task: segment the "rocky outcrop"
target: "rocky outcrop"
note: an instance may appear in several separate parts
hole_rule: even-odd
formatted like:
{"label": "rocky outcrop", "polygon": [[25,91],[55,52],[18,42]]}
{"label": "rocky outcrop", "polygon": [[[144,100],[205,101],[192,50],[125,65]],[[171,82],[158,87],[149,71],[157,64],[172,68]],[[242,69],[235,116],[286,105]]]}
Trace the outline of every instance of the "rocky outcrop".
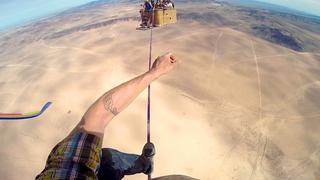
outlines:
{"label": "rocky outcrop", "polygon": [[255,35],[273,43],[275,43],[293,50],[298,51],[303,51],[303,45],[289,32],[282,29],[275,28],[273,27],[269,27],[264,25],[260,25],[258,26],[254,26],[252,27],[252,31]]}

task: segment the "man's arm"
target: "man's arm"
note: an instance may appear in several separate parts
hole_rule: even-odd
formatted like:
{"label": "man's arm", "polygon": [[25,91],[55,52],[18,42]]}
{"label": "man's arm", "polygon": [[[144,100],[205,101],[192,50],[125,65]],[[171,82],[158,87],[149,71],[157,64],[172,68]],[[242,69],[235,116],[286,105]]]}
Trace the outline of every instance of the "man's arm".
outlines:
{"label": "man's arm", "polygon": [[98,137],[103,137],[104,131],[105,128],[108,124],[115,116],[126,108],[146,87],[152,82],[161,76],[171,71],[177,62],[171,53],[166,54],[157,58],[153,64],[151,70],[137,77],[114,88],[107,92],[103,95],[93,104],[91,106],[84,115],[82,119],[75,129],[74,131],[83,130],[94,134],[100,136]]}

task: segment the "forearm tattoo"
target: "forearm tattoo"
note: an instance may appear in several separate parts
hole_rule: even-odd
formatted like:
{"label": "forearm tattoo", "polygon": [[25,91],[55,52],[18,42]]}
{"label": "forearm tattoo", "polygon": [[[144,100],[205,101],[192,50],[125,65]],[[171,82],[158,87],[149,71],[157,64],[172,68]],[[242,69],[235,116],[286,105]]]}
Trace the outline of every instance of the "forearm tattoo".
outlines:
{"label": "forearm tattoo", "polygon": [[104,106],[106,110],[110,112],[115,116],[120,112],[118,110],[115,106],[113,102],[112,95],[114,94],[110,93],[112,94],[106,94],[103,100]]}

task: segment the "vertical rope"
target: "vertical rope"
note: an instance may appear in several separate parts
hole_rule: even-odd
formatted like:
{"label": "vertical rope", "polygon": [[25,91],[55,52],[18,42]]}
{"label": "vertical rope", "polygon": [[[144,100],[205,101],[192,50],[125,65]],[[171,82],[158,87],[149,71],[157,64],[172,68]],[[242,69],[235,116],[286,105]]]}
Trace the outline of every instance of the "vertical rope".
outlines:
{"label": "vertical rope", "polygon": [[[147,142],[149,143],[151,141],[150,138],[150,109],[151,98],[150,97],[151,87],[149,84],[148,89],[148,98],[147,115]],[[149,70],[151,70],[152,62],[152,49],[153,33],[153,23],[151,26],[150,35],[150,39],[149,56]],[[153,16],[155,15],[152,15],[152,24],[153,22]]]}
{"label": "vertical rope", "polygon": [[[151,123],[150,119],[151,111],[150,107],[151,101],[151,87],[149,84],[148,89],[148,96],[147,113],[147,142],[149,143],[151,142],[151,138],[150,121]],[[154,14],[154,10],[152,10],[151,28],[150,33],[150,39],[149,56],[149,70],[151,70],[152,62],[152,49],[153,33]],[[151,174],[148,174],[148,180],[151,180]]]}

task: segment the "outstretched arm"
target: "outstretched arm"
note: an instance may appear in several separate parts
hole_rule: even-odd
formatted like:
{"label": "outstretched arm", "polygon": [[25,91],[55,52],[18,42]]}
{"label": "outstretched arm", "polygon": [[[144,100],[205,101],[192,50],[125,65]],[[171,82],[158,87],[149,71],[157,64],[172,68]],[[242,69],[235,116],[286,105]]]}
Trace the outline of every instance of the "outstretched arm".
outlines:
{"label": "outstretched arm", "polygon": [[147,86],[156,79],[172,70],[175,65],[177,61],[171,53],[166,54],[157,58],[152,66],[151,70],[137,77],[114,88],[107,92],[103,95],[93,104],[91,106],[84,115],[82,119],[75,129],[74,131],[83,130],[94,134],[100,136],[98,137],[103,137],[104,129],[113,118],[127,107]]}

